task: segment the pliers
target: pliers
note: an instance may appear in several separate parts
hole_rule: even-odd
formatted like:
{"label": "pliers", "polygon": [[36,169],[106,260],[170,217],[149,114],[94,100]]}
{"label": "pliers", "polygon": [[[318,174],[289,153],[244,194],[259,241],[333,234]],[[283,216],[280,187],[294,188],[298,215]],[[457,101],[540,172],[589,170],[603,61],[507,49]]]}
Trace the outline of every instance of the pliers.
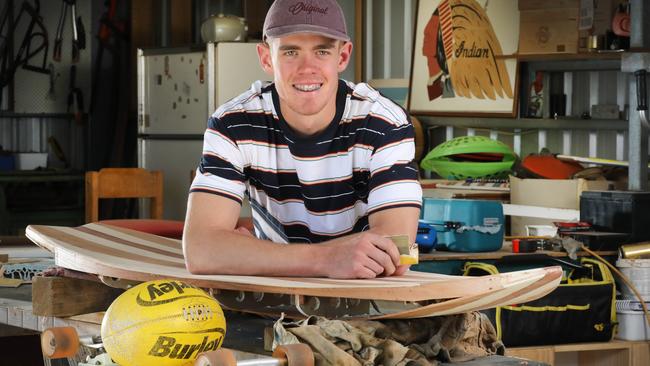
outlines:
{"label": "pliers", "polygon": [[53,58],[56,62],[61,60],[62,35],[65,24],[68,8],[70,8],[72,22],[72,33],[73,37],[72,44],[72,62],[75,63],[79,61],[79,54],[80,50],[85,49],[85,35],[84,28],[81,17],[77,17],[76,8],[76,0],[62,0],[62,5],[54,43]]}

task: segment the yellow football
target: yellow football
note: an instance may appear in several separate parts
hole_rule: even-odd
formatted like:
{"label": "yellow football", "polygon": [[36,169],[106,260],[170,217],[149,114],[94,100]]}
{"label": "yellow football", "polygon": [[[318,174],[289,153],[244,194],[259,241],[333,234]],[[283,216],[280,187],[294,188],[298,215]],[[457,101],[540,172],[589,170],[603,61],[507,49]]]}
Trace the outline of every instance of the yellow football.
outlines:
{"label": "yellow football", "polygon": [[222,309],[215,299],[199,288],[177,280],[157,280],[140,284],[124,292],[109,307],[102,321],[101,334],[104,347],[113,360],[122,366],[140,365],[156,365],[161,366],[190,365],[200,352],[215,350],[220,347],[225,336],[226,328],[225,318]]}

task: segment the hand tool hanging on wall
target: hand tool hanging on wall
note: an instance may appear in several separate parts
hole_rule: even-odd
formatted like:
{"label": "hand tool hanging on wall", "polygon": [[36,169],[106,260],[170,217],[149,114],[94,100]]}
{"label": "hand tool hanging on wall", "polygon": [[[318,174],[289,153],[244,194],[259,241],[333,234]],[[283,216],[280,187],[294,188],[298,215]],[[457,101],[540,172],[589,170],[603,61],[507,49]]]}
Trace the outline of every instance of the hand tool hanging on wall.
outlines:
{"label": "hand tool hanging on wall", "polygon": [[75,120],[78,124],[82,122],[84,106],[83,103],[83,97],[82,90],[76,86],[76,65],[70,65],[70,79],[68,96],[67,105],[67,112],[70,113],[72,109],[72,106],[76,104],[76,108],[74,110]]}
{"label": "hand tool hanging on wall", "polygon": [[52,100],[52,101],[56,100],[56,96],[55,83],[56,79],[58,76],[52,63],[51,62],[48,66],[49,72],[49,85],[48,94],[46,95],[46,99],[48,100]]}
{"label": "hand tool hanging on wall", "polygon": [[648,120],[647,94],[646,77],[647,73],[645,69],[641,69],[634,72],[636,80],[637,111],[639,112],[640,120],[642,124],[646,129],[650,128],[650,124]]}
{"label": "hand tool hanging on wall", "polygon": [[[40,2],[36,0],[32,6],[28,1],[24,1],[15,19],[10,19],[11,12],[9,8],[12,3],[8,2],[2,11],[0,18],[0,90],[11,83],[18,67],[31,71],[48,74],[49,70],[46,67],[46,63],[48,51],[48,32],[39,13],[40,11]],[[30,19],[18,50],[15,55],[11,54],[7,39],[14,38],[14,32],[21,23],[25,15]],[[42,65],[38,66],[30,65],[28,61],[42,52],[43,54]],[[35,45],[34,41],[40,38],[41,42]]]}
{"label": "hand tool hanging on wall", "polygon": [[56,36],[54,44],[53,59],[56,61],[61,61],[62,36],[68,10],[70,7],[72,31],[72,62],[75,63],[79,61],[79,51],[85,49],[85,32],[81,17],[77,17],[76,6],[76,0],[62,0],[61,10],[59,20],[57,27]]}
{"label": "hand tool hanging on wall", "polygon": [[95,103],[99,90],[99,76],[103,69],[102,65],[104,57],[104,49],[108,50],[112,59],[115,59],[117,54],[121,48],[118,44],[120,42],[125,43],[129,41],[126,31],[126,26],[124,22],[115,19],[117,10],[117,0],[105,0],[105,10],[100,19],[100,27],[97,36],[97,53],[95,59],[95,64],[93,68],[93,76],[91,86],[92,88],[90,97],[89,114],[93,114]]}
{"label": "hand tool hanging on wall", "polygon": [[62,148],[57,139],[53,136],[49,136],[47,140],[48,144],[50,148],[54,153],[57,158],[64,164],[64,168],[68,168],[69,167],[69,163]]}

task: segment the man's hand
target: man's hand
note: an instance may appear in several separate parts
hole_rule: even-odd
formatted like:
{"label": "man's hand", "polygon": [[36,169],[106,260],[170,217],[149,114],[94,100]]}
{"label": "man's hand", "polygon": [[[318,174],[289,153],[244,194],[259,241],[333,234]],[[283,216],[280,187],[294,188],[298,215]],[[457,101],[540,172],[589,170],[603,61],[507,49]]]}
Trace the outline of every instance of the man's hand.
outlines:
{"label": "man's hand", "polygon": [[327,255],[323,259],[324,272],[331,278],[373,278],[380,276],[402,275],[410,266],[399,266],[400,256],[397,247],[389,238],[370,232],[364,232],[359,234],[337,239],[325,244],[318,244],[327,247]]}

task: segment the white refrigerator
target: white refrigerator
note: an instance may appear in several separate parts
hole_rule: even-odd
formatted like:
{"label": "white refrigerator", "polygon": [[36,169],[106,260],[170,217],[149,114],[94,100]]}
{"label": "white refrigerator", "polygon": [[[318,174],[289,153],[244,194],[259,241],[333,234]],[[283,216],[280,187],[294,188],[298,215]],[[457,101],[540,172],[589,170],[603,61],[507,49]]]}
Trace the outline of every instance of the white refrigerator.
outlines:
{"label": "white refrigerator", "polygon": [[[269,76],[263,72],[259,64],[256,49],[256,43],[223,42],[219,43],[208,43],[205,48],[174,48],[138,49],[138,166],[145,169],[162,171],[164,180],[164,219],[184,220],[189,189],[192,178],[200,159],[202,150],[202,140],[208,117],[218,106],[246,90],[256,80],[268,80]],[[147,206],[145,201],[140,206],[141,217],[146,217]],[[242,216],[250,216],[245,207],[242,211]]]}

